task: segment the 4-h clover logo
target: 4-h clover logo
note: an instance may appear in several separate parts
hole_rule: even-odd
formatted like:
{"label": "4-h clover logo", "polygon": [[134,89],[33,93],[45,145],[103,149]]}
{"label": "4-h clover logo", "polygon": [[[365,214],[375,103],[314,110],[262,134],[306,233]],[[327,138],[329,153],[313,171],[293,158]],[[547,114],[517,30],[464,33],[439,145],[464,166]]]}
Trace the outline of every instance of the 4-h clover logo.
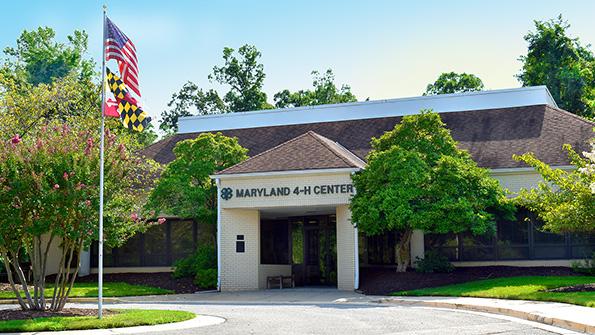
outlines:
{"label": "4-h clover logo", "polygon": [[221,198],[225,200],[228,200],[232,198],[233,197],[233,193],[231,188],[227,187],[221,190]]}

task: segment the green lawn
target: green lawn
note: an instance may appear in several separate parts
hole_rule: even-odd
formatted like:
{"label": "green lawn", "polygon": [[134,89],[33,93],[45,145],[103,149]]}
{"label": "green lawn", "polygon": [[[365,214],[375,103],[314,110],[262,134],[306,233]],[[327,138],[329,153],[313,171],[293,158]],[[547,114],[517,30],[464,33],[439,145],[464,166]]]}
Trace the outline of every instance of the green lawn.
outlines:
{"label": "green lawn", "polygon": [[120,310],[120,313],[106,316],[100,320],[93,316],[77,317],[55,317],[20,320],[0,321],[0,332],[26,332],[49,331],[95,329],[113,328],[146,325],[153,325],[183,321],[191,319],[195,317],[194,313],[183,311],[159,310]]}
{"label": "green lawn", "polygon": [[455,296],[512,299],[527,300],[550,301],[561,302],[591,307],[595,307],[595,292],[580,292],[556,293],[544,292],[545,290],[560,287],[578,284],[595,283],[595,276],[529,276],[527,277],[520,277],[500,278],[476,281],[439,287],[397,292],[392,293],[392,295],[403,296]]}
{"label": "green lawn", "polygon": [[[149,295],[154,295],[173,294],[173,291],[159,288],[140,285],[136,285],[120,282],[104,282],[103,293],[104,297],[140,296]],[[98,294],[97,283],[83,282],[85,283],[75,283],[69,297],[97,297]],[[11,291],[0,291],[0,299],[14,299],[16,295]],[[48,288],[45,295],[50,298],[53,293],[53,288]]]}

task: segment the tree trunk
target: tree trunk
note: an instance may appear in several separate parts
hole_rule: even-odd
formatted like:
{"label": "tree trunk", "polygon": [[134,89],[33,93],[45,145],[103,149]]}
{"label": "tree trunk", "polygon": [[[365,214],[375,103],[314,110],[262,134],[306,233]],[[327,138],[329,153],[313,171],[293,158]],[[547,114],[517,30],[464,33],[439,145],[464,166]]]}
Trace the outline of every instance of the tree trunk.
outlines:
{"label": "tree trunk", "polygon": [[1,258],[2,257],[3,261],[7,274],[8,279],[11,286],[11,288],[16,297],[19,304],[23,310],[25,310],[29,309],[26,303],[22,298],[14,280],[13,273],[12,274],[11,264],[8,257],[8,253],[0,253]]}
{"label": "tree trunk", "polygon": [[397,264],[397,272],[406,272],[408,266],[410,262],[410,243],[412,234],[412,230],[406,230],[401,233],[399,241],[395,249],[395,257]]}

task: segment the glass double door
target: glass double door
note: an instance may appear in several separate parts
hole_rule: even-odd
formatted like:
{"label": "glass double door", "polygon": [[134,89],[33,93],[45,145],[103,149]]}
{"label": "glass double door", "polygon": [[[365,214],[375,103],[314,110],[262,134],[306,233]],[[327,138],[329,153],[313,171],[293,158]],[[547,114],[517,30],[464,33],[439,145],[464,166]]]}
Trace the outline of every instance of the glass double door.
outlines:
{"label": "glass double door", "polygon": [[292,254],[292,270],[297,286],[310,285],[336,285],[337,280],[336,259],[336,220],[334,215],[322,216],[300,217],[290,218],[289,223],[291,228]]}

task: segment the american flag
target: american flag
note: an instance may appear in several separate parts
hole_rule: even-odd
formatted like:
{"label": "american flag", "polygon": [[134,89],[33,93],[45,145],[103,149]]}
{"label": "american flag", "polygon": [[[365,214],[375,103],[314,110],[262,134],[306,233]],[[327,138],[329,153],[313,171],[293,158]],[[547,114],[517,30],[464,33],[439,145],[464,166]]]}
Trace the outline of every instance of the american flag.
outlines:
{"label": "american flag", "polygon": [[138,65],[135,46],[131,40],[108,18],[106,18],[106,39],[105,43],[106,53],[106,60],[116,59],[122,79],[129,88],[140,97],[141,96],[139,88],[138,77]]}

